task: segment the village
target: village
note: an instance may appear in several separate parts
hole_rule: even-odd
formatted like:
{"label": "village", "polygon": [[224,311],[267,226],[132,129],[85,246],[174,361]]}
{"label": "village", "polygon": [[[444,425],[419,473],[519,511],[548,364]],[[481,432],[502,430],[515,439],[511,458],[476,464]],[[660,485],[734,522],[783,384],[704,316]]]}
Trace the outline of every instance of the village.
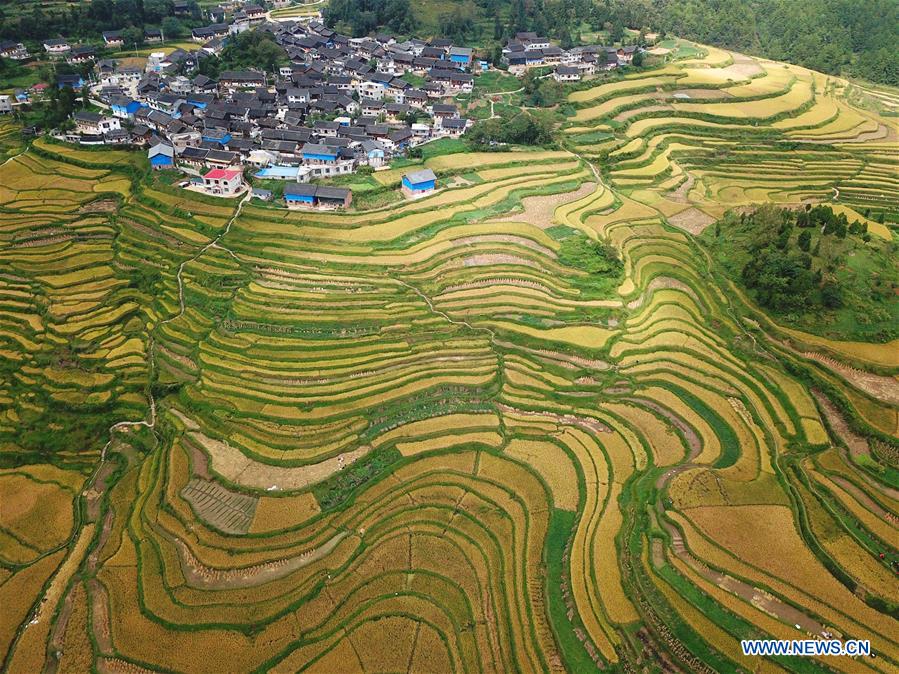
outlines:
{"label": "village", "polygon": [[[311,183],[351,174],[364,167],[377,172],[416,147],[442,138],[459,138],[475,123],[462,115],[454,97],[472,93],[477,75],[495,68],[469,48],[445,39],[399,41],[389,33],[354,39],[330,29],[314,14],[306,20],[276,20],[258,4],[230,4],[207,13],[218,22],[191,30],[191,39],[197,48],[151,51],[143,68],[97,57],[96,48],[52,38],[42,44],[47,55],[74,64],[92,63],[91,75],[58,75],[56,86],[89,91],[93,109],[74,112],[70,130],[57,134],[58,139],[83,145],[143,145],[154,170],[177,170],[185,175],[181,187],[220,197],[234,197],[248,192],[261,199],[272,199],[272,190],[251,187],[244,176],[284,183],[283,196],[286,207],[332,209],[351,205],[350,189]],[[558,82],[569,83],[631,62],[637,47],[580,46],[565,50],[534,33],[519,33],[503,47],[501,66],[514,76],[523,76],[530,68],[543,68]],[[270,73],[252,69],[223,71],[215,79],[196,73],[203,58],[221,53],[230,38],[248,30],[266,31],[286,53],[290,63]],[[409,199],[437,190],[436,177],[429,171],[416,171],[404,177],[402,192]],[[15,98],[0,95],[0,113],[43,92],[16,91]],[[2,43],[0,56],[19,59],[29,58],[21,43]],[[111,49],[125,46],[121,31],[103,32],[103,44]],[[146,43],[163,42],[159,31],[150,31]]]}

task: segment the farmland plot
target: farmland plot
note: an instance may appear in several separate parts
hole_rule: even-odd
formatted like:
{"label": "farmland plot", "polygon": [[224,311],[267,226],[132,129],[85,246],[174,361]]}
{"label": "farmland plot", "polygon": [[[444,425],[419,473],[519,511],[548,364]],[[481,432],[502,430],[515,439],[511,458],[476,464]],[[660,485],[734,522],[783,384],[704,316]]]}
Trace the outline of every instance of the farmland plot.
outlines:
{"label": "farmland plot", "polygon": [[[0,603],[11,608],[0,635],[1,668],[191,671],[669,671],[814,670],[795,659],[743,660],[736,641],[749,636],[821,637],[824,631],[871,639],[878,659],[827,661],[837,671],[896,671],[899,654],[895,575],[898,489],[896,400],[858,382],[887,386],[899,369],[896,344],[841,341],[781,327],[720,276],[695,236],[730,208],[768,201],[789,205],[826,199],[889,242],[899,193],[895,162],[883,148],[896,135],[893,121],[852,106],[838,80],[795,67],[707,48],[694,57],[573,92],[561,149],[443,155],[424,162],[444,180],[478,172],[429,197],[365,210],[310,214],[248,204],[232,222],[235,206],[150,182],[140,155],[122,150],[100,153],[41,140],[0,169],[0,511]],[[403,168],[374,174],[385,190],[395,188]],[[616,260],[597,271],[607,243]]]}

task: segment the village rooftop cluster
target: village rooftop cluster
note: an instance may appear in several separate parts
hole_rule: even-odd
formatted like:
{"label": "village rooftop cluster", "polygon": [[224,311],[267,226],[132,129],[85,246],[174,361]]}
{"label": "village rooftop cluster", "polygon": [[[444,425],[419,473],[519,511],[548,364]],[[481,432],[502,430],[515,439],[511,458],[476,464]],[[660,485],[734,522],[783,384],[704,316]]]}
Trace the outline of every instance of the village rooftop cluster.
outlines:
{"label": "village rooftop cluster", "polygon": [[[473,92],[474,73],[489,69],[488,63],[477,59],[473,50],[444,39],[399,41],[387,33],[368,38],[352,38],[330,29],[319,20],[272,20],[270,13],[258,5],[242,5],[228,20],[191,30],[198,49],[151,52],[144,68],[122,65],[111,59],[96,60],[89,82],[78,75],[59,75],[58,87],[89,88],[91,99],[102,112],[82,111],[74,113],[74,128],[59,138],[84,145],[133,144],[146,146],[153,169],[179,169],[190,178],[182,186],[218,196],[235,196],[249,189],[242,178],[246,169],[259,179],[286,181],[285,202],[290,207],[334,208],[351,204],[349,189],[308,186],[311,181],[350,174],[365,165],[378,170],[413,147],[441,138],[459,138],[473,123],[461,115],[453,97]],[[565,51],[535,33],[519,33],[503,48],[503,60],[512,74],[523,75],[529,68],[551,66],[556,80],[567,83],[630,61],[635,48],[576,47]],[[290,62],[272,75],[258,70],[224,71],[215,80],[201,74],[190,77],[180,73],[194,73],[201,59],[221,53],[231,35],[252,29],[267,31],[286,52]],[[76,63],[95,60],[95,49],[54,38],[43,43],[46,53]],[[410,199],[435,190],[433,173],[416,183],[404,179],[403,192]],[[1,55],[27,59],[27,51],[22,44],[3,43]],[[123,48],[122,33],[114,31],[101,34],[107,48]],[[18,103],[28,102],[29,92],[16,92]],[[419,87],[402,78],[408,74],[418,75]],[[13,103],[0,97],[0,112]],[[263,199],[271,196],[262,188],[255,193]],[[210,15],[222,20],[221,7]],[[147,41],[163,39],[154,33]]]}

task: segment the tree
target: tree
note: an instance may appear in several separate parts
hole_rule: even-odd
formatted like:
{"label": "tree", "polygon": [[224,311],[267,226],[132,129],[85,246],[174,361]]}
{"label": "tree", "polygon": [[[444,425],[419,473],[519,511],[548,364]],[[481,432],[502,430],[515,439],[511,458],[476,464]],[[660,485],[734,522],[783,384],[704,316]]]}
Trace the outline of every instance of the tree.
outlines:
{"label": "tree", "polygon": [[829,309],[837,309],[842,307],[844,302],[843,301],[842,291],[835,281],[828,281],[821,287],[821,299],[824,306]]}
{"label": "tree", "polygon": [[510,120],[495,118],[479,122],[465,135],[470,146],[481,149],[492,147],[499,144],[513,144],[546,146],[553,143],[552,126],[546,121],[535,117],[526,111],[522,111]]}
{"label": "tree", "polygon": [[231,37],[220,55],[221,69],[260,68],[268,72],[276,72],[279,67],[289,62],[285,50],[277,44],[272,34],[257,29],[243,32]]}
{"label": "tree", "polygon": [[635,67],[642,67],[644,63],[645,56],[643,51],[638,50],[634,54],[632,60],[632,65]]}
{"label": "tree", "polygon": [[545,78],[539,81],[536,89],[530,97],[531,101],[535,107],[551,107],[559,103],[564,97],[564,93],[560,83],[551,78]]}
{"label": "tree", "polygon": [[503,59],[502,47],[500,44],[496,44],[492,52],[492,56],[491,61],[493,66],[498,68],[503,65],[502,57]]}
{"label": "tree", "polygon": [[143,18],[145,22],[152,24],[158,24],[163,18],[171,15],[174,10],[174,4],[172,0],[143,0]]}
{"label": "tree", "polygon": [[122,37],[124,41],[125,48],[142,46],[144,39],[144,31],[141,29],[134,26],[129,26],[122,31]]}
{"label": "tree", "polygon": [[614,22],[611,26],[609,30],[609,41],[613,43],[620,43],[624,36],[624,28],[623,24],[619,22]]}
{"label": "tree", "polygon": [[837,237],[841,239],[846,239],[848,229],[846,223],[838,220],[834,228],[834,232]]}
{"label": "tree", "polygon": [[809,252],[811,245],[811,233],[808,229],[804,229],[799,235],[797,241],[798,246],[802,251]]}
{"label": "tree", "polygon": [[161,30],[166,40],[176,39],[184,35],[184,26],[178,19],[173,16],[168,16],[163,18],[161,24]]}

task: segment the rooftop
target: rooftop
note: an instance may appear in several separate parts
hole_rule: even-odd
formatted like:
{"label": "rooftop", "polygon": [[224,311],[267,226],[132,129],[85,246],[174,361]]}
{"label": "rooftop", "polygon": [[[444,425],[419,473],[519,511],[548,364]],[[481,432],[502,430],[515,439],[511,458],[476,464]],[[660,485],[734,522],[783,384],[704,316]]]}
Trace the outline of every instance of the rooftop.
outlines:
{"label": "rooftop", "polygon": [[436,176],[432,169],[423,169],[421,170],[405,174],[404,177],[409,183],[416,184],[436,180]]}
{"label": "rooftop", "polygon": [[228,181],[232,180],[236,177],[241,175],[241,170],[216,169],[212,169],[204,175],[204,179],[210,179],[215,180],[215,179]]}

